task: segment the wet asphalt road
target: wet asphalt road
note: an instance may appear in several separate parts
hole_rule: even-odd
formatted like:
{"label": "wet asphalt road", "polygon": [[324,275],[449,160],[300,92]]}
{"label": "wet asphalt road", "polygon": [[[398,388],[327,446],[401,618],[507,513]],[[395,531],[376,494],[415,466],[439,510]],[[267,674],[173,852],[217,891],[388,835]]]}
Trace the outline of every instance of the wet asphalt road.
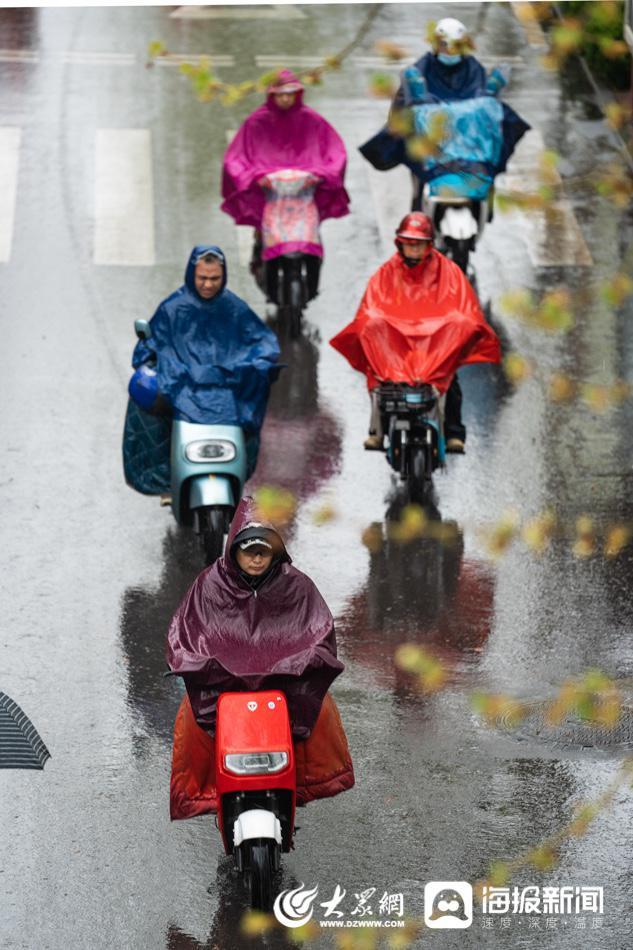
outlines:
{"label": "wet asphalt road", "polygon": [[[44,773],[0,772],[0,947],[30,950],[129,948],[193,950],[281,944],[279,937],[245,941],[235,929],[245,902],[209,819],[169,825],[168,800],[171,731],[181,688],[162,678],[165,631],[170,616],[201,566],[194,540],[175,531],[168,511],[124,487],[119,448],[135,316],[150,316],[157,302],[180,283],[190,246],[211,239],[227,251],[230,286],[263,314],[263,301],[239,258],[234,224],[217,210],[220,164],[227,136],[254,104],[230,111],[196,102],[175,69],[144,69],[146,43],[161,38],[173,52],[233,54],[237,65],[222,72],[229,80],[255,75],[255,54],[329,55],[354,33],[365,7],[303,7],[304,18],[170,20],[170,8],[0,10],[1,48],[40,51],[39,62],[0,62],[0,125],[23,129],[12,254],[0,268],[2,295],[0,504],[3,512],[0,584],[0,687],[25,707],[53,753]],[[282,887],[318,884],[324,899],[341,887],[404,893],[405,914],[421,917],[423,886],[429,880],[476,880],[493,861],[515,857],[570,820],[575,804],[598,795],[617,771],[619,757],[631,744],[630,724],[600,748],[539,741],[534,728],[512,733],[483,726],[467,699],[475,687],[543,699],[564,679],[595,665],[628,686],[633,670],[630,557],[575,559],[562,539],[539,560],[518,543],[496,564],[489,561],[479,530],[513,506],[526,517],[553,506],[565,525],[587,511],[603,525],[632,518],[631,401],[599,415],[576,403],[560,408],[547,400],[538,373],[515,391],[489,366],[462,371],[469,450],[437,478],[433,517],[457,526],[451,548],[427,538],[402,547],[387,539],[385,524],[403,505],[382,457],[362,453],[368,410],[364,384],[326,342],[352,316],[368,277],[388,253],[380,238],[381,201],[355,148],[379,127],[387,106],[367,97],[368,70],[348,67],[309,94],[309,101],[338,127],[347,144],[353,216],[326,224],[322,292],[309,310],[304,340],[283,347],[288,368],[272,397],[257,479],[291,487],[300,503],[287,540],[296,565],[313,577],[337,617],[340,653],[348,667],[334,689],[350,739],[357,773],[356,790],[305,810],[295,852],[284,860]],[[480,295],[508,345],[534,360],[543,376],[562,369],[575,380],[607,384],[633,374],[632,316],[588,301],[565,339],[530,331],[499,314],[498,297],[510,288],[595,287],[617,271],[631,236],[631,218],[576,183],[569,200],[595,264],[589,268],[533,267],[521,218],[496,216],[475,257]],[[604,886],[606,907],[599,930],[590,914],[582,933],[572,918],[536,932],[520,919],[485,930],[479,912],[470,931],[427,933],[415,946],[623,950],[633,946],[630,853],[631,795],[622,791],[585,837],[564,844],[557,868],[546,873],[520,872],[517,884]],[[615,157],[614,144],[579,78],[565,83],[543,72],[509,6],[463,3],[449,11],[479,29],[479,54],[518,58],[509,99],[562,155],[562,176],[577,178]],[[95,266],[92,256],[94,131],[99,128],[140,128],[152,130],[156,266]],[[450,670],[449,687],[433,697],[420,696],[393,666],[392,650],[405,639],[430,646]],[[414,46],[424,23],[446,11],[430,4],[385,7],[364,44],[366,56],[380,37]],[[136,66],[68,63],[60,53],[98,50],[135,53]],[[383,541],[368,552],[359,539],[368,524],[383,525]],[[339,518],[317,527],[313,515],[329,501]],[[395,225],[409,198],[403,193],[401,208],[389,207]]]}

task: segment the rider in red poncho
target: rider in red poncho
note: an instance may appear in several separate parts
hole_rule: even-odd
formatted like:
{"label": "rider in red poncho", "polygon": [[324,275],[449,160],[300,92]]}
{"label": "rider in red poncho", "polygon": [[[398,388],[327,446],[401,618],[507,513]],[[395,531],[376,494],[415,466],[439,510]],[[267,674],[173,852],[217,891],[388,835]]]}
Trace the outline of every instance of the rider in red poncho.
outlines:
{"label": "rider in red poncho", "polygon": [[460,268],[432,246],[434,232],[431,220],[419,211],[406,215],[396,231],[397,252],[371,277],[354,320],[330,341],[332,346],[345,356],[353,368],[365,373],[372,402],[370,433],[364,448],[382,450],[383,442],[377,399],[373,398],[381,381],[415,384],[422,382],[432,385],[441,393],[446,393],[445,420],[447,451],[460,453],[464,451],[466,432],[461,420],[461,391],[455,374],[459,366],[471,363],[500,361],[500,345],[497,337],[484,318],[475,292]]}

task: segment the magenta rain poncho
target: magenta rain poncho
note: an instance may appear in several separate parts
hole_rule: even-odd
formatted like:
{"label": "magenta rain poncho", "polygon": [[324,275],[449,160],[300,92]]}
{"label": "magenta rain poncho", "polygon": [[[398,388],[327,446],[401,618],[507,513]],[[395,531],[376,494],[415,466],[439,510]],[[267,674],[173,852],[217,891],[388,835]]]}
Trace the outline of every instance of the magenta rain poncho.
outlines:
{"label": "magenta rain poncho", "polygon": [[[240,225],[249,225],[261,229],[266,196],[258,182],[265,174],[286,169],[295,169],[311,173],[322,180],[316,190],[315,199],[320,221],[348,214],[349,198],[344,187],[344,177],[347,157],[343,141],[333,127],[315,111],[303,103],[303,87],[290,70],[281,70],[274,86],[269,88],[266,102],[257,109],[244,121],[226,152],[223,167],[222,195],[224,199],[221,208]],[[279,109],[274,100],[274,93],[287,84],[297,85],[298,90],[294,104],[287,110]],[[323,251],[311,245],[292,249],[321,256]]]}

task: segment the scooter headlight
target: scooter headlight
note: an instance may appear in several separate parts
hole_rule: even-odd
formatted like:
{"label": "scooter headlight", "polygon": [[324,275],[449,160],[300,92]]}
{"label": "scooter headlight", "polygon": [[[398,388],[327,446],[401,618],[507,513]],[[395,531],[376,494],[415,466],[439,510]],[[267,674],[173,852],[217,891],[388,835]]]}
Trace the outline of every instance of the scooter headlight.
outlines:
{"label": "scooter headlight", "polygon": [[225,768],[232,773],[240,775],[257,774],[268,774],[280,772],[288,766],[288,754],[284,752],[262,752],[260,753],[237,753],[225,755],[224,760]]}
{"label": "scooter headlight", "polygon": [[405,392],[405,402],[409,405],[421,405],[423,401],[423,397],[421,392]]}
{"label": "scooter headlight", "polygon": [[216,440],[201,440],[188,443],[185,449],[185,455],[188,461],[195,463],[214,462],[229,462],[236,458],[236,447],[232,441],[218,439]]}

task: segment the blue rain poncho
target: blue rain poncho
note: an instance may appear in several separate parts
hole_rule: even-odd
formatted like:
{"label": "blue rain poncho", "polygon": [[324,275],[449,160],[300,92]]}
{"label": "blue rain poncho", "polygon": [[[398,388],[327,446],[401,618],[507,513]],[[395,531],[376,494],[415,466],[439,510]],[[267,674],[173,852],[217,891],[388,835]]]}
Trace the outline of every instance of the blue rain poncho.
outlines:
{"label": "blue rain poncho", "polygon": [[[214,245],[199,245],[191,252],[183,285],[160,304],[150,322],[151,339],[137,343],[132,362],[135,368],[152,358],[157,359],[157,379],[160,392],[171,402],[174,417],[195,423],[238,425],[248,433],[257,433],[263,422],[271,382],[278,372],[279,347],[276,336],[240,298],[226,288],[227,270],[223,252]],[[203,300],[195,290],[194,275],[196,261],[206,253],[214,254],[224,266],[224,279],[221,290],[211,300]]]}

